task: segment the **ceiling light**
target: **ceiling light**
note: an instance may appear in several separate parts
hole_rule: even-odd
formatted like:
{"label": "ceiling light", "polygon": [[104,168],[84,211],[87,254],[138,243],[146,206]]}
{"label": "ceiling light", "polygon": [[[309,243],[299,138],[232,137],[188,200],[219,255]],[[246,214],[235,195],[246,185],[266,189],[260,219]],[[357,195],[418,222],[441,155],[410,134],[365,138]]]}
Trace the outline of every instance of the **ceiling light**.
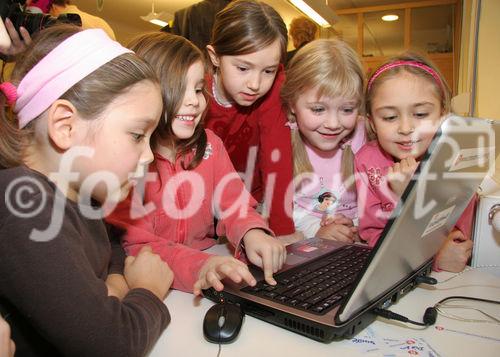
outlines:
{"label": "ceiling light", "polygon": [[154,2],[154,0],[152,2],[152,9],[150,13],[144,16],[139,17],[143,20],[159,26],[164,27],[168,24],[168,21],[173,20],[173,15],[170,14],[166,12],[155,13]]}
{"label": "ceiling light", "polygon": [[391,22],[389,21],[394,21],[398,20],[399,16],[394,14],[390,14],[382,16],[382,20],[384,21]]}
{"label": "ceiling light", "polygon": [[[332,10],[324,0],[320,1],[314,0],[308,0],[308,5],[302,0],[288,0],[289,2],[315,22],[322,27],[329,27],[338,19]],[[320,11],[321,15],[318,13]]]}

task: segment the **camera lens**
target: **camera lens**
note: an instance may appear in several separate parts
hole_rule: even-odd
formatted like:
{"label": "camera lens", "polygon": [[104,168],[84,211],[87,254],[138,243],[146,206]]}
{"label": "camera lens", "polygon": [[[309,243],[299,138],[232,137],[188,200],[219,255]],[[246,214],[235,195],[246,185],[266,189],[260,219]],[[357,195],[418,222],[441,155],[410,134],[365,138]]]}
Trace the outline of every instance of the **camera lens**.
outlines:
{"label": "camera lens", "polygon": [[9,6],[4,5],[0,7],[0,15],[4,20],[8,17],[12,22],[18,32],[21,26],[25,28],[31,35],[44,28],[59,23],[67,23],[82,26],[81,17],[77,14],[63,14],[56,18],[46,14],[32,13],[23,12],[18,3],[13,3]]}

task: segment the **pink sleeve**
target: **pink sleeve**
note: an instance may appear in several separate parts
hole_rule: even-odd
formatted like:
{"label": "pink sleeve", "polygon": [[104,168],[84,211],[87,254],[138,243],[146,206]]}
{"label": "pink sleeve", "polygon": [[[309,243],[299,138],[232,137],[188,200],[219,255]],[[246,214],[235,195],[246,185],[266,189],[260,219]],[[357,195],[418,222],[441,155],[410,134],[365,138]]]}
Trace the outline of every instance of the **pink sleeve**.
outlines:
{"label": "pink sleeve", "polygon": [[[137,255],[141,248],[146,245],[151,246],[154,252],[159,255],[167,263],[174,273],[174,279],[172,288],[188,292],[192,292],[194,283],[198,280],[198,276],[200,268],[211,255],[178,243],[164,239],[154,234],[152,219],[152,214],[146,215],[142,215],[138,218],[131,218],[130,209],[131,196],[130,196],[116,208],[111,215],[106,218],[107,222],[126,231],[122,239],[122,243],[127,253],[133,256]],[[137,208],[137,215],[139,215],[142,205],[138,200],[134,205],[134,209]]]}
{"label": "pink sleeve", "polygon": [[391,214],[397,203],[397,201],[387,199],[382,200],[370,183],[368,177],[368,171],[364,161],[365,156],[368,160],[372,157],[365,152],[361,155],[355,155],[355,178],[358,201],[358,205],[359,225],[358,230],[360,238],[365,241],[371,246],[374,246],[378,240]]}
{"label": "pink sleeve", "polygon": [[238,258],[240,250],[239,248],[242,239],[246,232],[255,228],[260,228],[273,235],[265,221],[256,211],[255,208],[257,203],[246,189],[242,180],[235,170],[224,146],[221,140],[214,135],[211,135],[210,140],[214,148],[215,155],[214,159],[217,163],[217,167],[214,171],[214,182],[218,184],[217,186],[224,188],[219,192],[214,192],[214,208],[219,221],[217,225],[217,235],[222,236],[226,236],[231,243],[236,249],[235,254]]}
{"label": "pink sleeve", "polygon": [[477,194],[475,194],[462,214],[454,227],[460,230],[466,239],[471,239],[472,233],[473,222],[475,213],[476,205],[478,199]]}
{"label": "pink sleeve", "polygon": [[[476,193],[472,198],[462,214],[458,220],[454,228],[462,232],[462,233],[466,239],[471,239],[472,233],[473,222],[475,215],[476,205],[478,201],[478,197]],[[436,259],[434,259],[433,266],[433,271],[443,271],[438,267]]]}
{"label": "pink sleeve", "polygon": [[291,214],[292,208],[293,193],[288,188],[292,181],[293,175],[292,150],[290,129],[286,124],[288,120],[280,98],[280,91],[282,83],[284,80],[284,70],[280,69],[269,97],[259,110],[258,114],[258,118],[260,138],[259,139],[260,145],[258,157],[261,170],[261,176],[263,184],[263,193],[269,185],[274,188],[272,199],[265,200],[271,203],[269,218],[269,224],[272,230],[278,235],[285,235],[294,233],[295,229]]}

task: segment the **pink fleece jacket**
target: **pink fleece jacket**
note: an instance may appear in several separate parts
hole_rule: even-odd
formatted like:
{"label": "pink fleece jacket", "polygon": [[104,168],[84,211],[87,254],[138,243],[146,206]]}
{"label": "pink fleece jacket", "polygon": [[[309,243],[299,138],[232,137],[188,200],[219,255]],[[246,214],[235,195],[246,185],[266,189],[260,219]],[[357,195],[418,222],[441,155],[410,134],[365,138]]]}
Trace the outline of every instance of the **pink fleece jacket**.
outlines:
{"label": "pink fleece jacket", "polygon": [[[241,252],[240,241],[248,230],[255,228],[260,228],[270,232],[265,220],[255,211],[256,202],[246,190],[242,181],[235,171],[222,142],[213,132],[207,129],[207,145],[203,159],[195,169],[189,171],[182,169],[180,157],[173,163],[155,152],[155,160],[149,167],[149,176],[153,175],[157,179],[147,180],[143,197],[134,190],[127,200],[121,203],[107,219],[108,222],[126,230],[122,243],[129,255],[136,255],[144,245],[148,245],[167,262],[175,274],[173,288],[192,293],[194,283],[198,280],[199,270],[211,255],[201,251],[214,245],[214,213],[219,219],[217,226],[217,235],[226,236],[231,244],[236,248],[235,254],[238,258]],[[192,155],[184,160],[188,163]]]}
{"label": "pink fleece jacket", "polygon": [[[356,183],[358,196],[359,224],[359,234],[362,239],[368,242],[370,246],[374,246],[379,238],[393,210],[400,199],[391,191],[386,177],[388,173],[388,169],[394,165],[394,159],[381,148],[377,141],[371,141],[362,147],[355,156],[355,163]],[[472,199],[460,218],[457,222],[455,227],[461,231],[468,240],[471,236],[472,223],[475,207],[475,199]]]}

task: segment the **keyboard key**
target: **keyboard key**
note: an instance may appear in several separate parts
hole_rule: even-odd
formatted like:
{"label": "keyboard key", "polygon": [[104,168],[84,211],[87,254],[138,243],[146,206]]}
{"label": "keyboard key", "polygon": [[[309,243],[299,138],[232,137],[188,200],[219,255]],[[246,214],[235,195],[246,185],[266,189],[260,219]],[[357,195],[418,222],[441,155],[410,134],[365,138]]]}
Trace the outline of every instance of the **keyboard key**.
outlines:
{"label": "keyboard key", "polygon": [[307,302],[304,302],[300,304],[299,307],[304,309],[308,309],[311,305],[311,304]]}

